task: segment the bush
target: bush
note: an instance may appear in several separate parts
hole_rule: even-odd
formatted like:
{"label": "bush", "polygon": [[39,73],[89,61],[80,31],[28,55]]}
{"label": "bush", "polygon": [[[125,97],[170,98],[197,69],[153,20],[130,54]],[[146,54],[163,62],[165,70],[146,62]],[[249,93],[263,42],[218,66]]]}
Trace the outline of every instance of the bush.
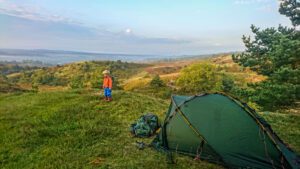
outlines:
{"label": "bush", "polygon": [[32,83],[31,88],[32,86],[32,91],[36,93],[39,91],[39,84],[35,83]]}
{"label": "bush", "polygon": [[194,64],[190,66],[183,69],[182,70],[180,76],[177,80],[177,84],[180,88],[181,91],[191,93],[208,92],[217,91],[221,91],[222,79],[218,71],[218,67],[213,64],[203,62],[205,63],[202,63]]}
{"label": "bush", "polygon": [[91,72],[93,73],[90,73],[89,79],[86,79],[86,82],[87,80],[89,85],[87,85],[87,87],[94,88],[101,88],[102,86],[103,81],[103,77],[101,73],[95,72]]}
{"label": "bush", "polygon": [[151,81],[150,82],[150,86],[154,88],[162,87],[165,86],[164,82],[161,80],[159,75],[155,75]]}
{"label": "bush", "polygon": [[83,88],[84,86],[82,78],[84,77],[81,76],[76,76],[72,78],[70,84],[69,82],[69,86],[73,89],[79,88]]}
{"label": "bush", "polygon": [[227,93],[231,92],[235,85],[233,77],[224,74],[222,78],[222,85],[221,87],[223,92]]}

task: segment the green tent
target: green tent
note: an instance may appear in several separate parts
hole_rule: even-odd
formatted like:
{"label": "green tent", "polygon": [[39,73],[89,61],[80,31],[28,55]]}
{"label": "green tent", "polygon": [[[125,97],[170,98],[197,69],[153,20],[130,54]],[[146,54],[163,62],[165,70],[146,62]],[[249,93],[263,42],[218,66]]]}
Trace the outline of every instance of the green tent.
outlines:
{"label": "green tent", "polygon": [[244,103],[226,95],[219,93],[205,94],[193,96],[172,96],[172,101],[161,129],[158,135],[152,143],[155,147],[168,152],[175,152],[188,155],[212,162],[220,164],[230,168],[261,168],[265,169],[272,168],[283,168],[288,169],[300,168],[299,157],[281,141],[279,137],[274,133],[269,124],[252,109]]}

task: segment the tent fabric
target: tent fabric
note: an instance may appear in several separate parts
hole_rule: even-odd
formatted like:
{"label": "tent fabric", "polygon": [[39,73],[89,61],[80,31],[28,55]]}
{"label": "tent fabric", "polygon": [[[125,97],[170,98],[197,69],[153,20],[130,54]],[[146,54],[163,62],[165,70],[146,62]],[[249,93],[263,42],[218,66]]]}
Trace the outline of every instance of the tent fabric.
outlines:
{"label": "tent fabric", "polygon": [[276,168],[295,169],[300,168],[299,157],[291,149],[287,147],[273,131],[268,123],[246,104],[241,102],[236,99],[221,93],[213,93],[211,94],[204,94],[193,96],[172,96],[172,101],[161,129],[160,132],[153,142],[156,146],[165,150],[184,154],[220,164],[230,168]]}

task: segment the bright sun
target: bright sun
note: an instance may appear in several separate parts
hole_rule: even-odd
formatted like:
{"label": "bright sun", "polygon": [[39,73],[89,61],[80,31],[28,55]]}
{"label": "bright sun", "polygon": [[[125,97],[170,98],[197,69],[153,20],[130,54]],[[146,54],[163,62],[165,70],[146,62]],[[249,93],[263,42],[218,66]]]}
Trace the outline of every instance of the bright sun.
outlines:
{"label": "bright sun", "polygon": [[130,33],[133,31],[129,28],[128,28],[124,31],[129,34]]}

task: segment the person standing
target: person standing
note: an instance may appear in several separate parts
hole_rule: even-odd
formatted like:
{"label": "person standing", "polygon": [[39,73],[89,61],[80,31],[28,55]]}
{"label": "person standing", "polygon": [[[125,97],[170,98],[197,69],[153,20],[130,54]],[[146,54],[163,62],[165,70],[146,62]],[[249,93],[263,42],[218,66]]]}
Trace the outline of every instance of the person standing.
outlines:
{"label": "person standing", "polygon": [[108,101],[112,101],[112,84],[113,82],[111,77],[110,74],[109,70],[104,70],[103,73],[104,77],[103,82],[103,86],[105,99],[103,100]]}

